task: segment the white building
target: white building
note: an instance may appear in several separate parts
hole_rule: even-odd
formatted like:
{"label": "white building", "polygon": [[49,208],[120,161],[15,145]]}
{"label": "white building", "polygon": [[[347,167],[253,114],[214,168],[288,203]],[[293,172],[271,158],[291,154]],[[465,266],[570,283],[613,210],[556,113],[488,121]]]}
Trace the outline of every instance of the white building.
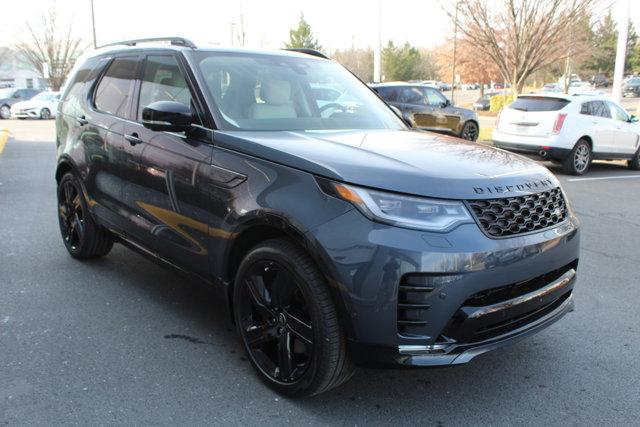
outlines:
{"label": "white building", "polygon": [[0,47],[0,88],[8,87],[45,89],[47,86],[47,82],[42,76],[41,72],[37,70],[22,57],[14,51],[5,47]]}

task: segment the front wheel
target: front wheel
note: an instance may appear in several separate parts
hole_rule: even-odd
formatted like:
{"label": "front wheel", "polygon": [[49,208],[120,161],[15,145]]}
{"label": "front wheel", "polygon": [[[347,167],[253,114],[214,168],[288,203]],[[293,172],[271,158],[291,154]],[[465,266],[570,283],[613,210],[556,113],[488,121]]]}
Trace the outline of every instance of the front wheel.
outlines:
{"label": "front wheel", "polygon": [[0,119],[8,119],[12,116],[11,115],[10,107],[6,105],[2,105],[1,107],[0,105]]}
{"label": "front wheel", "polygon": [[588,171],[592,158],[592,152],[590,144],[585,140],[581,139],[576,144],[567,157],[563,161],[563,170],[567,173],[573,175],[583,175]]}
{"label": "front wheel", "polygon": [[294,243],[286,239],[274,239],[258,245],[243,259],[236,276],[233,303],[236,325],[250,360],[262,381],[279,393],[294,397],[308,396],[324,392],[343,383],[350,378],[354,370],[347,354],[345,336],[339,324],[335,308],[329,295],[327,283],[310,257]]}
{"label": "front wheel", "polygon": [[463,139],[471,141],[476,141],[478,137],[479,133],[479,131],[478,126],[473,122],[469,121],[464,124],[460,136]]}
{"label": "front wheel", "polygon": [[59,182],[57,194],[58,198],[58,215],[60,231],[66,248],[73,257],[80,259],[98,258],[105,255],[112,249],[113,241],[109,232],[96,223],[89,213],[88,206],[83,195],[80,184],[75,176],[71,173],[66,173]]}

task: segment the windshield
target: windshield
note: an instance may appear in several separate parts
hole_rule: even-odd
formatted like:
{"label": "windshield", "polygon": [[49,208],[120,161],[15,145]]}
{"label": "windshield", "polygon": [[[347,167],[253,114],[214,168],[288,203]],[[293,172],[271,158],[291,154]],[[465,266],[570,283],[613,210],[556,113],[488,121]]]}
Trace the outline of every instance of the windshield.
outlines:
{"label": "windshield", "polygon": [[284,131],[303,130],[378,129],[401,129],[405,127],[398,117],[373,92],[337,63],[320,59],[260,54],[208,52],[197,52],[196,56],[198,67],[217,108],[219,127],[229,130],[280,130]]}
{"label": "windshield", "polygon": [[0,89],[0,99],[11,98],[16,90],[15,88],[7,88],[3,89]]}

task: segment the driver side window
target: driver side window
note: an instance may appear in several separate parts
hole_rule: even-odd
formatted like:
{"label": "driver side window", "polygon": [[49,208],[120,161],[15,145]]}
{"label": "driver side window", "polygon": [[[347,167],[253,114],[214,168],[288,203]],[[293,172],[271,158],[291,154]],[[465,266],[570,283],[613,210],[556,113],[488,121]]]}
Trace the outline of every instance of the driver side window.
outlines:
{"label": "driver side window", "polygon": [[429,88],[425,88],[425,90],[429,105],[433,107],[440,108],[444,106],[446,102],[446,98],[437,91],[437,90]]}
{"label": "driver side window", "polygon": [[[191,94],[186,81],[180,69],[177,61],[175,57],[171,55],[152,55],[147,57],[145,66],[144,75],[141,83],[139,100],[138,104],[137,121],[142,120],[142,110],[151,103],[159,101],[175,101],[191,107],[193,111]],[[201,123],[196,118],[196,123]]]}
{"label": "driver side window", "polygon": [[406,87],[402,89],[400,97],[400,103],[412,104],[425,105],[427,104],[425,98],[424,94],[416,87]]}
{"label": "driver side window", "polygon": [[611,102],[607,102],[607,104],[611,113],[611,117],[615,120],[628,122],[629,118],[628,114],[621,108],[617,105]]}

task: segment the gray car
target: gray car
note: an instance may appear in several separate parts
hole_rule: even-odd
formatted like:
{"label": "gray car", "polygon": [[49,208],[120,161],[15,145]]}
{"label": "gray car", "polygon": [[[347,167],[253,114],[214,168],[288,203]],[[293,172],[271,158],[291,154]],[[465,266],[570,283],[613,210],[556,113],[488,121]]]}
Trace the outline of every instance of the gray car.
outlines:
{"label": "gray car", "polygon": [[[56,119],[58,217],[62,243],[73,258],[84,260],[106,256],[116,242],[168,266],[197,277],[217,291],[228,306],[231,320],[259,378],[279,393],[300,397],[324,392],[349,380],[356,366],[447,366],[470,362],[473,357],[542,330],[570,311],[579,253],[579,224],[556,178],[547,169],[523,157],[475,143],[409,128],[377,95],[345,69],[317,52],[261,51],[198,47],[184,38],[166,38],[172,45],[138,45],[139,39],[99,49],[79,62],[65,88]],[[81,268],[121,268],[113,263],[89,264]]]}
{"label": "gray car", "polygon": [[468,140],[475,141],[479,135],[479,121],[474,111],[454,106],[439,90],[427,85],[414,83],[390,82],[391,83],[374,84],[370,86],[390,105],[398,109],[407,123],[416,128],[453,135]]}

